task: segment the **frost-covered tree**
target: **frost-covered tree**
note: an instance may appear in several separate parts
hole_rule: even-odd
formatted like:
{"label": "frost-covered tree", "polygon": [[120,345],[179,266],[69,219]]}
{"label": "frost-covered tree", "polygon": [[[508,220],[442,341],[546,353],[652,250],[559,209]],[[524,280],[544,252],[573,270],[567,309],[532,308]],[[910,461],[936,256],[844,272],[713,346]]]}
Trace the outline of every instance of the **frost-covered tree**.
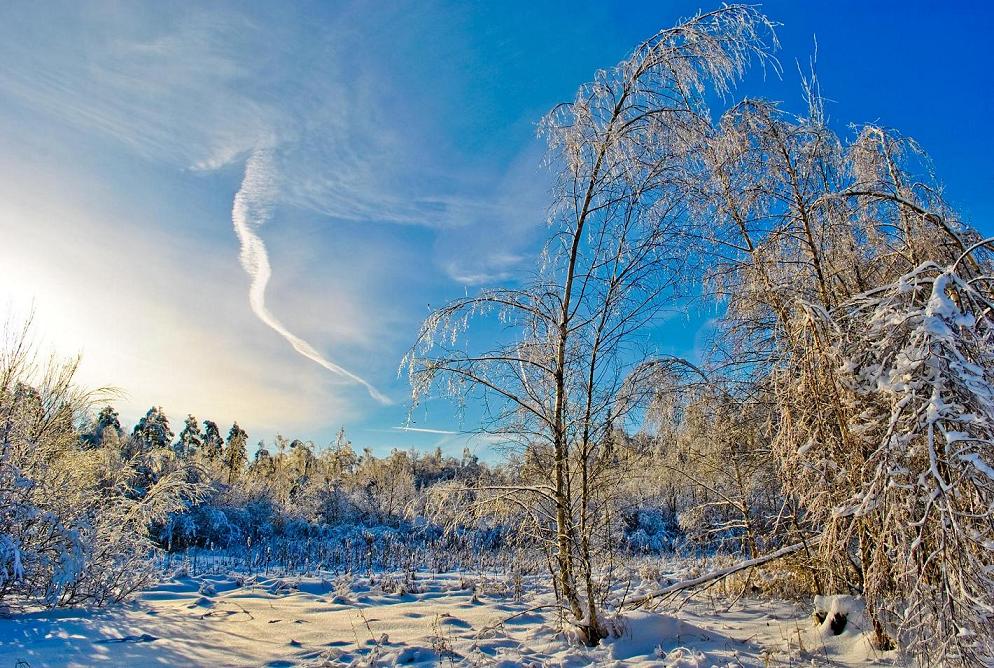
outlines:
{"label": "frost-covered tree", "polygon": [[119,419],[119,413],[109,404],[101,408],[90,429],[82,437],[84,443],[93,447],[98,447],[110,442],[118,443],[123,436],[123,432]]}
{"label": "frost-covered tree", "polygon": [[333,445],[320,455],[327,461],[326,465],[331,476],[338,479],[355,474],[359,461],[359,459],[353,448],[352,443],[347,437],[343,426],[339,432]]}
{"label": "frost-covered tree", "polygon": [[26,328],[19,332],[8,331],[0,347],[0,610],[40,606],[99,605],[118,600],[151,581],[155,573],[150,557],[156,549],[149,535],[150,525],[185,507],[185,501],[197,498],[201,489],[182,471],[168,472],[141,494],[133,494],[143,454],[121,463],[107,448],[84,447],[76,428],[99,395],[79,389],[73,382],[78,360],[40,362]]}
{"label": "frost-covered tree", "polygon": [[298,439],[293,439],[289,445],[289,454],[287,458],[288,467],[299,477],[305,478],[311,474],[314,468],[316,460],[314,453],[314,445],[310,442],[305,442]]}
{"label": "frost-covered tree", "polygon": [[994,655],[991,618],[994,607],[994,519],[994,303],[985,278],[960,274],[964,261],[945,268],[926,261],[893,283],[852,298],[831,312],[811,308],[806,328],[824,344],[814,348],[802,363],[812,371],[802,371],[791,393],[811,389],[811,382],[833,382],[846,420],[828,436],[823,426],[806,417],[789,428],[792,443],[804,438],[802,447],[785,451],[785,464],[802,503],[823,528],[827,545],[857,544],[863,590],[877,624],[892,631],[905,650],[932,663],[983,665]]}
{"label": "frost-covered tree", "polygon": [[187,416],[183,429],[180,433],[177,441],[175,445],[175,450],[178,456],[183,457],[191,457],[200,452],[204,444],[204,437],[200,430],[199,424],[196,418],[192,414]]}
{"label": "frost-covered tree", "polygon": [[405,451],[393,450],[388,457],[381,459],[368,455],[363,457],[356,473],[357,484],[364,493],[366,503],[376,516],[385,521],[403,516],[415,497],[415,490],[413,464],[409,455]]}
{"label": "frost-covered tree", "polygon": [[229,431],[226,444],[224,451],[224,464],[227,475],[227,482],[229,485],[238,477],[248,461],[247,445],[248,439],[248,434],[235,422]]}
{"label": "frost-covered tree", "polygon": [[214,421],[208,420],[204,420],[203,454],[206,459],[211,462],[220,462],[222,457],[224,442],[217,425]]}
{"label": "frost-covered tree", "polygon": [[271,476],[274,470],[276,463],[271,454],[264,441],[260,440],[250,466],[249,473],[256,478],[265,479]]}
{"label": "frost-covered tree", "polygon": [[693,540],[708,545],[739,549],[752,559],[781,545],[774,527],[785,518],[784,500],[777,478],[778,472],[770,448],[773,421],[768,401],[761,391],[753,395],[737,396],[721,384],[697,381],[678,384],[657,396],[650,413],[656,429],[653,468],[659,472],[654,484],[672,488],[680,498],[670,505],[686,535]]}
{"label": "frost-covered tree", "polygon": [[[610,631],[600,609],[610,583],[597,568],[611,553],[610,498],[619,475],[612,452],[613,427],[624,424],[646,402],[648,381],[656,373],[656,362],[633,353],[644,327],[652,325],[678,286],[678,268],[692,258],[681,235],[688,206],[685,182],[695,176],[701,143],[710,125],[709,96],[726,93],[752,60],[765,61],[773,38],[769,22],[751,6],[734,5],[693,18],[644,42],[627,59],[580,88],[574,100],[551,111],[542,126],[550,147],[549,159],[559,179],[551,216],[553,231],[536,278],[519,288],[494,289],[454,302],[428,316],[407,362],[416,402],[435,388],[456,397],[477,399],[491,410],[488,430],[520,443],[530,461],[541,462],[529,484],[472,491],[481,508],[511,502],[528,509],[535,535],[544,540],[565,616],[585,644],[596,644]],[[494,315],[503,325],[506,336],[489,349],[471,345],[463,336],[471,322]]]}
{"label": "frost-covered tree", "polygon": [[[990,602],[979,598],[977,580],[935,579],[935,570],[953,576],[972,553],[949,550],[948,546],[974,543],[980,529],[937,509],[948,503],[943,485],[931,487],[930,473],[921,467],[922,433],[932,429],[922,416],[930,382],[947,388],[959,384],[957,368],[915,357],[933,349],[940,359],[960,355],[907,329],[917,322],[936,322],[915,311],[940,282],[958,309],[974,298],[955,286],[968,283],[976,296],[989,290],[984,252],[967,252],[980,235],[960,221],[943,200],[917,144],[875,125],[857,128],[853,137],[844,140],[826,123],[815,80],[808,82],[809,113],[798,118],[763,100],[746,100],[724,114],[701,151],[702,178],[692,181],[702,252],[710,259],[707,286],[727,306],[711,362],[726,375],[726,382],[768,389],[776,424],[771,438],[784,490],[801,504],[798,526],[817,540],[817,559],[809,564],[828,588],[864,593],[879,646],[898,640],[920,657],[977,661],[964,647],[980,636],[979,647],[989,643],[990,626],[964,622]],[[985,338],[968,327],[986,327],[978,309],[969,305],[970,313],[948,330],[965,339],[951,344],[954,349]],[[977,415],[967,399],[945,404],[942,421],[971,423]],[[981,394],[988,371],[984,354],[976,354],[972,390]],[[905,370],[925,377],[881,380],[907,355]],[[932,633],[964,633],[951,643],[931,643]],[[987,493],[982,485],[968,484],[980,506]],[[934,594],[933,607],[926,615],[923,599]],[[955,280],[937,278],[955,266]]]}
{"label": "frost-covered tree", "polygon": [[170,448],[174,435],[170,428],[168,419],[161,407],[153,406],[137,423],[132,433],[132,439],[139,452],[145,453],[155,450]]}

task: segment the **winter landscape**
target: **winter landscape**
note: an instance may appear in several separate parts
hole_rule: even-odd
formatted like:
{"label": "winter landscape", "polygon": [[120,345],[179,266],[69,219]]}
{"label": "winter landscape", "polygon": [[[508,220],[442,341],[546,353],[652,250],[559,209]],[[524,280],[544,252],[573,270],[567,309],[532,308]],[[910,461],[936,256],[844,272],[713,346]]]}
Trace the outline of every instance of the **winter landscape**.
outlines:
{"label": "winter landscape", "polygon": [[991,18],[987,7],[659,4],[663,6],[395,4],[8,4],[0,17],[0,294],[6,322],[0,334],[0,666],[983,666],[994,665],[994,239],[990,222]]}

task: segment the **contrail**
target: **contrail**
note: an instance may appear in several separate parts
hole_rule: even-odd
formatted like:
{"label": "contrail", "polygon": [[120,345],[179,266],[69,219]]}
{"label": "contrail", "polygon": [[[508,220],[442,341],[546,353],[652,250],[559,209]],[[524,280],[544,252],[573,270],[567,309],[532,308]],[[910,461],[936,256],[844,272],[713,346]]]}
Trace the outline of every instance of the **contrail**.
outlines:
{"label": "contrail", "polygon": [[392,429],[400,431],[432,434],[453,435],[460,433],[456,431],[434,429],[410,427],[393,427]]}
{"label": "contrail", "polygon": [[271,269],[265,245],[255,230],[270,219],[277,189],[272,174],[272,150],[268,148],[256,148],[246,162],[244,177],[239,190],[234,197],[232,212],[232,222],[241,246],[240,261],[251,280],[249,299],[252,310],[260,320],[286,339],[296,351],[330,371],[364,386],[371,397],[384,404],[392,403],[390,399],[378,391],[364,379],[322,356],[313,346],[288,330],[268,309],[265,302],[265,291],[271,275]]}

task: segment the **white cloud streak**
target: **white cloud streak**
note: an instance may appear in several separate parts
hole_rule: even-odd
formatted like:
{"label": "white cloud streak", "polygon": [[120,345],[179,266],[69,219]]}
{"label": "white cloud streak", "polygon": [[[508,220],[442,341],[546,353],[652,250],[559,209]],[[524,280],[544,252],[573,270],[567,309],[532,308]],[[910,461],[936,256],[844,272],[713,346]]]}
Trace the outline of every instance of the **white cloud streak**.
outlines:
{"label": "white cloud streak", "polygon": [[[112,156],[121,149],[173,171],[213,172],[248,156],[244,180],[233,205],[232,218],[241,248],[241,263],[251,279],[250,304],[253,315],[288,341],[294,350],[346,382],[360,384],[381,403],[389,400],[361,377],[330,360],[292,332],[266,308],[266,290],[271,273],[267,249],[257,231],[280,206],[337,221],[414,225],[434,229],[432,246],[413,245],[410,252],[430,256],[424,266],[401,263],[382,267],[383,276],[443,273],[465,284],[477,284],[510,277],[522,264],[535,230],[542,230],[542,206],[522,206],[544,192],[529,159],[516,162],[504,176],[467,159],[445,141],[433,115],[422,119],[417,103],[397,105],[406,87],[366,43],[355,38],[392,21],[365,11],[361,3],[344,2],[340,11],[329,12],[318,37],[303,14],[254,5],[250,11],[214,6],[181,12],[110,3],[103,9],[66,3],[59,11],[0,5],[0,132],[41,138],[51,133],[51,143],[81,151],[106,150]],[[398,333],[384,331],[383,313],[402,310],[371,302],[381,294],[371,290],[354,299],[355,315],[347,321],[365,345],[389,355],[389,339]],[[383,250],[359,246],[335,265],[352,266]],[[203,298],[230,304],[232,296],[215,284],[201,290]],[[288,322],[303,326],[289,299],[276,309]],[[146,205],[144,198],[114,192],[120,206]],[[346,294],[349,287],[339,284],[321,295],[325,300]],[[343,335],[335,333],[326,351],[336,358]],[[106,183],[114,183],[114,162],[107,161]],[[142,379],[122,377],[114,380],[136,387]],[[191,235],[198,220],[182,222]],[[164,219],[155,224],[167,231],[172,223]],[[354,20],[372,21],[359,31]],[[411,8],[398,10],[398,17],[407,17]],[[31,153],[40,161],[47,151]]]}
{"label": "white cloud streak", "polygon": [[266,306],[265,291],[272,273],[266,246],[255,230],[267,222],[272,214],[273,204],[278,194],[273,171],[272,148],[262,147],[253,150],[246,162],[244,177],[239,190],[235,195],[232,210],[232,222],[241,247],[240,261],[251,280],[249,300],[252,311],[262,322],[285,338],[297,352],[335,374],[363,386],[372,398],[383,404],[392,404],[391,400],[362,378],[323,356],[310,344],[287,329]]}
{"label": "white cloud streak", "polygon": [[454,435],[460,433],[456,431],[424,428],[406,427],[393,427],[393,429],[398,431],[445,435]]}

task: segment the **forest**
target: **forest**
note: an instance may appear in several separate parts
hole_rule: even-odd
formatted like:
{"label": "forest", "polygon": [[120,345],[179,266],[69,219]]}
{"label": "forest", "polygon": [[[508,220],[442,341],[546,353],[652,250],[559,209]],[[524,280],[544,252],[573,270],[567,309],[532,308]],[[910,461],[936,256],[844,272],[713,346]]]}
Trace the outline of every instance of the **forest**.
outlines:
{"label": "forest", "polygon": [[[283,437],[254,444],[244,429],[152,408],[133,426],[121,424],[113,390],[80,387],[74,378],[80,360],[43,354],[31,322],[8,324],[0,359],[0,635],[54,608],[115,610],[171,591],[162,582],[194,582],[190,608],[230,587],[283,587],[299,596],[320,579],[319,594],[355,618],[341,643],[273,665],[633,665],[991,665],[994,648],[994,244],[949,206],[923,147],[895,129],[830,120],[815,69],[802,76],[804,109],[735,93],[748,72],[781,70],[776,23],[752,5],[727,5],[657,32],[548,113],[539,126],[555,182],[544,249],[526,278],[469,293],[429,312],[399,367],[410,383],[409,411],[439,399],[484,412],[478,431],[506,443],[498,460],[399,449],[381,457],[351,440],[345,427],[330,444]],[[384,596],[427,607],[451,585],[492,616],[492,624],[446,611],[419,643],[376,631]],[[717,643],[718,633],[667,631],[691,620],[695,629],[772,601],[794,627],[780,638]],[[659,354],[645,330],[689,308],[714,314],[699,358]],[[0,644],[0,663],[44,665],[53,660]],[[189,663],[253,664],[221,655],[182,655]],[[521,636],[523,619],[544,635]],[[141,650],[144,635],[124,635]]]}

